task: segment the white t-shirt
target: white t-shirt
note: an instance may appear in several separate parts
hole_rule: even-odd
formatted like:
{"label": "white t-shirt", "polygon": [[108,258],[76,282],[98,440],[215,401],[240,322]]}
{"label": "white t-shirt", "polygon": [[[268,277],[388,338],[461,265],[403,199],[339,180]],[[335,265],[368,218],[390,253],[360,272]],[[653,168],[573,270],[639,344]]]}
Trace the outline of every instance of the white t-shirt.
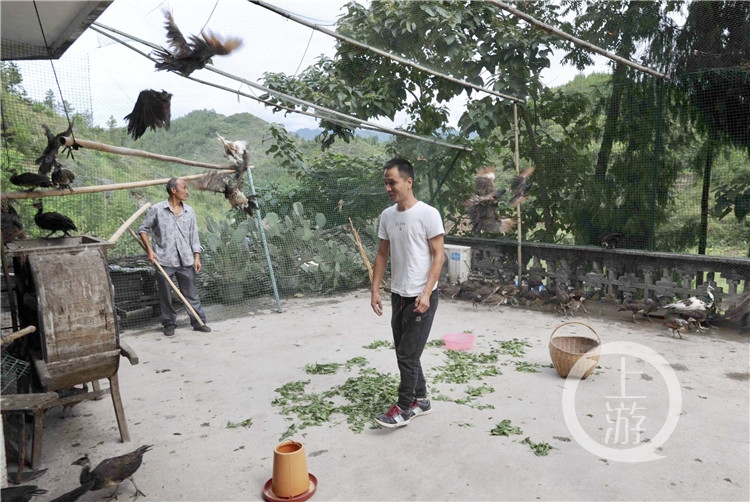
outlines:
{"label": "white t-shirt", "polygon": [[391,279],[391,290],[395,293],[407,297],[416,297],[422,293],[427,282],[432,259],[428,240],[445,233],[441,216],[438,210],[419,200],[415,205],[405,211],[398,211],[396,204],[384,210],[381,215],[378,234],[378,238],[390,241]]}

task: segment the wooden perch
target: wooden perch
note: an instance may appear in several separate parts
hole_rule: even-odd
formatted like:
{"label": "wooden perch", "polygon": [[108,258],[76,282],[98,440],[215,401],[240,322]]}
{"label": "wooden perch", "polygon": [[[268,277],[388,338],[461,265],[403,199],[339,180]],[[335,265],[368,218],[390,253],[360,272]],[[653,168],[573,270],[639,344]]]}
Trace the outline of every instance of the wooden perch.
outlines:
{"label": "wooden perch", "polygon": [[[107,191],[129,189],[166,184],[170,178],[164,178],[162,179],[104,185],[80,187],[76,187],[74,193],[67,190],[37,190],[30,192],[26,191],[5,193],[1,196],[5,199],[16,199],[37,198],[50,197],[103,192]],[[196,175],[182,176],[181,179],[188,180],[200,179],[205,174],[198,174]],[[232,174],[237,171],[233,169],[226,169],[218,172],[222,174]]]}
{"label": "wooden perch", "polygon": [[136,211],[128,220],[123,222],[121,226],[112,236],[109,240],[110,243],[116,243],[119,238],[132,224],[138,217],[150,208],[152,204],[150,202],[145,204]]}
{"label": "wooden perch", "polygon": [[206,163],[157,154],[140,150],[122,147],[118,147],[92,141],[76,138],[75,140],[71,137],[62,137],[60,141],[62,146],[72,147],[76,145],[83,148],[114,154],[139,157],[162,161],[171,162],[186,165],[214,169],[226,169],[231,166]]}
{"label": "wooden perch", "polygon": [[28,334],[36,332],[36,327],[32,325],[15,332],[8,335],[3,335],[0,344],[4,345],[14,340],[22,337]]}

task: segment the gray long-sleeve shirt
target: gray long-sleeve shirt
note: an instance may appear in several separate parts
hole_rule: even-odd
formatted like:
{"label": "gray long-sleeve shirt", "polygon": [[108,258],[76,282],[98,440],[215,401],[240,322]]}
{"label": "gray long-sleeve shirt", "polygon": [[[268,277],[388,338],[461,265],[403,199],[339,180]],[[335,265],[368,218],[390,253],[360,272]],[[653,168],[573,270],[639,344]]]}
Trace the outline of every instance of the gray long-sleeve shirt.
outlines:
{"label": "gray long-sleeve shirt", "polygon": [[192,207],[184,203],[182,212],[177,218],[166,200],[153,205],[149,208],[143,221],[138,228],[138,233],[151,234],[151,246],[159,262],[163,266],[171,267],[192,266],[194,262],[194,253],[201,253],[203,249],[200,244],[196,216],[195,212]]}

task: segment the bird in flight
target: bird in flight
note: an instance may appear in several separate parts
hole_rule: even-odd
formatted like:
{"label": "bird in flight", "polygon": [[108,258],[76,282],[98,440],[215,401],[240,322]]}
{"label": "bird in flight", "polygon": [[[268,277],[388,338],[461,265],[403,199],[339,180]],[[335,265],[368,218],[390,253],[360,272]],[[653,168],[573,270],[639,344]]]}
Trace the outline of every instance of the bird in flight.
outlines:
{"label": "bird in flight", "polygon": [[242,45],[242,40],[237,38],[230,38],[223,40],[210,31],[199,36],[189,35],[189,42],[183,35],[175,23],[171,12],[166,10],[164,12],[166,19],[165,26],[171,51],[162,47],[154,51],[154,55],[158,60],[155,66],[157,70],[172,71],[186,77],[196,70],[204,68],[208,64],[213,64],[212,57],[216,55],[227,55]]}

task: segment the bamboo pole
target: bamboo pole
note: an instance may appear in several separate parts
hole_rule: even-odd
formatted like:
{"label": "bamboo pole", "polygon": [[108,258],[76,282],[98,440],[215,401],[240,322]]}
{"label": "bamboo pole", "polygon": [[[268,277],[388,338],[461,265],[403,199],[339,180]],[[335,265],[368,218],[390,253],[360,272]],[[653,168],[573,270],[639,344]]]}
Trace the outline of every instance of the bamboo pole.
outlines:
{"label": "bamboo pole", "polygon": [[[61,190],[29,191],[15,192],[2,194],[2,198],[7,199],[21,199],[51,197],[103,192],[107,191],[129,189],[166,184],[170,178],[165,178],[161,179],[133,182],[120,183],[105,185],[78,187],[71,193],[68,189]],[[187,180],[192,180],[201,178],[204,174],[181,176],[180,179]],[[222,174],[232,174],[237,171],[233,169],[226,169],[218,172]]]}
{"label": "bamboo pole", "polygon": [[152,205],[149,201],[136,211],[129,219],[124,222],[121,226],[111,237],[108,242],[112,243],[112,244],[116,243],[119,238],[141,214],[143,214]]}
{"label": "bamboo pole", "polygon": [[[158,261],[153,263],[158,270],[165,278],[172,289],[183,303],[187,309],[200,326],[204,326],[205,324],[195,311],[191,304],[188,301],[182,294]],[[145,252],[146,248],[141,240],[132,229],[126,226],[127,229],[136,241],[140,244],[141,247]]]}
{"label": "bamboo pole", "polygon": [[[517,243],[518,279],[517,283],[520,287],[523,269],[522,256],[522,238],[521,203],[519,203],[516,208],[517,214]],[[515,164],[517,177],[520,173],[520,163],[519,140],[518,106],[518,104],[514,102],[514,125],[515,147]]]}
{"label": "bamboo pole", "polygon": [[70,147],[78,146],[87,149],[95,150],[107,153],[130,156],[134,156],[156,160],[212,169],[226,169],[228,165],[220,165],[182,159],[177,157],[167,156],[130,148],[120,147],[78,138],[66,137],[61,137],[61,146]]}
{"label": "bamboo pole", "polygon": [[0,344],[3,345],[28,334],[36,332],[36,327],[32,325],[25,327],[19,331],[14,332],[8,335],[2,336]]}

